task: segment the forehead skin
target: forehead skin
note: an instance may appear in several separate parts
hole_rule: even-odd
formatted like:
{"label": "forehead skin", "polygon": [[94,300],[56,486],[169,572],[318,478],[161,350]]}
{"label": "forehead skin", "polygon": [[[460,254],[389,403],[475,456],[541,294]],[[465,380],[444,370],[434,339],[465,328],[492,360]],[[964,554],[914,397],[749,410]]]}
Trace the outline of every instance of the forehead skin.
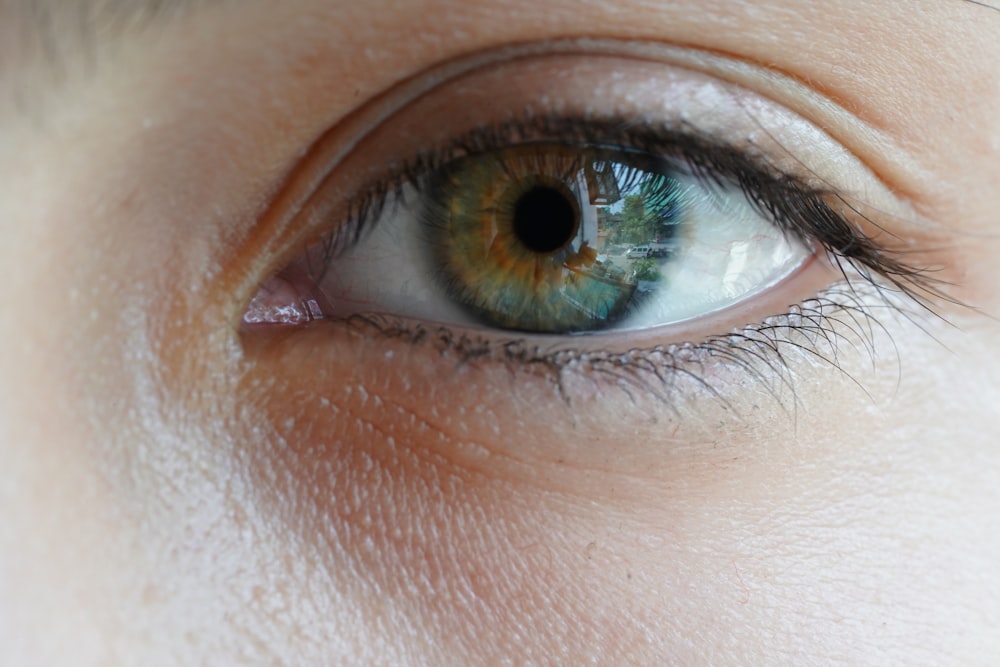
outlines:
{"label": "forehead skin", "polygon": [[[987,664],[1000,650],[996,441],[1000,326],[995,274],[1000,203],[1000,12],[971,2],[645,1],[263,1],[235,3],[4,3],[0,23],[0,262],[6,278],[0,321],[0,640],[13,664],[467,664],[478,650],[519,663],[664,662],[732,664],[870,662]],[[337,360],[329,352],[247,360],[233,329],[243,302],[231,288],[260,275],[246,248],[266,245],[260,222],[307,146],[381,94],[432,65],[508,44],[580,37],[650,40],[746,63],[726,75],[777,74],[766,94],[821,126],[911,207],[913,218],[889,230],[915,243],[929,226],[949,231],[938,258],[958,304],[941,304],[942,319],[918,320],[926,332],[893,332],[905,372],[896,383],[859,369],[867,396],[843,377],[802,368],[800,422],[778,415],[739,427],[727,421],[713,441],[650,439],[644,474],[618,474],[613,460],[592,468],[512,457],[479,467],[434,443],[463,434],[489,452],[501,451],[485,420],[511,429],[510,397],[483,381],[435,407],[453,421],[437,426],[390,381],[371,389],[369,402],[336,401],[324,420],[310,384],[335,392]],[[372,374],[417,382],[419,373],[373,363]],[[481,420],[446,413],[464,402],[487,407]],[[621,421],[609,421],[606,440],[623,439]],[[634,416],[634,407],[614,404],[607,411]],[[557,433],[544,445],[572,449]]]}

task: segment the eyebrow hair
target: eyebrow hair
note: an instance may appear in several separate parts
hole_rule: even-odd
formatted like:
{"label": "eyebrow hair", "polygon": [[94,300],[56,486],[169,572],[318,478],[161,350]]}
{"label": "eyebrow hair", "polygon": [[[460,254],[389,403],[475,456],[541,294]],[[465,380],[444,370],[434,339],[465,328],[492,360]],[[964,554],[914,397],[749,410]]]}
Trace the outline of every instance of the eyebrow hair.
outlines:
{"label": "eyebrow hair", "polygon": [[71,3],[64,0],[14,0],[14,12],[20,18],[21,28],[32,26],[37,30],[45,31],[52,27],[71,30],[77,33],[115,31],[141,27],[159,18],[166,18],[192,6],[205,3],[195,0],[77,0]]}
{"label": "eyebrow hair", "polygon": [[40,60],[50,67],[59,67],[80,55],[86,57],[93,54],[99,46],[142,31],[158,23],[162,23],[212,0],[0,0],[0,65],[5,61],[19,64]]}

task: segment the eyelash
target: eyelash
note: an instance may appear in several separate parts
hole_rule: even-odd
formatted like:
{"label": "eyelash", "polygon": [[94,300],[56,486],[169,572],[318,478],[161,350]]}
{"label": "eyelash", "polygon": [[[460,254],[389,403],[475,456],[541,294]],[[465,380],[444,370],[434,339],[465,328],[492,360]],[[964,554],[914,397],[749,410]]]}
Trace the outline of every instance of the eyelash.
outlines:
{"label": "eyelash", "polygon": [[[845,279],[840,286],[790,309],[787,313],[741,331],[710,337],[702,342],[632,350],[621,353],[564,348],[549,353],[518,339],[498,341],[482,336],[458,333],[444,326],[434,328],[386,315],[351,315],[345,322],[414,344],[432,343],[442,355],[454,355],[461,364],[482,360],[500,362],[512,369],[544,369],[555,379],[564,398],[569,398],[560,378],[567,369],[578,369],[587,374],[605,374],[654,395],[679,374],[687,375],[714,393],[701,369],[710,357],[738,366],[763,379],[760,362],[785,384],[790,382],[781,347],[790,344],[838,367],[835,341],[840,335],[832,324],[833,312],[845,314],[871,354],[875,329],[885,329],[871,311],[856,280],[860,279],[883,304],[898,312],[905,308],[893,293],[935,315],[932,305],[936,300],[952,301],[943,291],[944,284],[931,274],[931,269],[908,264],[861,230],[862,221],[882,231],[862,210],[832,188],[812,186],[771,166],[763,152],[749,143],[744,149],[718,142],[686,124],[657,127],[627,119],[550,116],[532,116],[474,130],[437,149],[422,152],[370,186],[346,206],[346,222],[321,240],[322,260],[311,278],[319,284],[338,255],[362,241],[373,220],[379,219],[388,204],[407,206],[403,189],[409,185],[419,196],[433,173],[457,158],[517,145],[541,142],[583,145],[638,151],[679,162],[707,188],[736,185],[749,203],[787,234],[806,245],[821,247]],[[827,355],[818,348],[819,340],[826,340]]]}
{"label": "eyelash", "polygon": [[[771,317],[762,323],[724,334],[710,336],[700,343],[679,343],[617,352],[566,347],[553,351],[547,351],[522,339],[512,339],[501,342],[479,335],[461,333],[444,326],[431,327],[382,314],[355,314],[340,321],[365,335],[375,333],[382,338],[402,341],[410,345],[429,345],[445,359],[450,359],[459,367],[483,362],[503,365],[512,375],[527,371],[546,376],[568,407],[572,402],[572,393],[566,385],[567,373],[598,383],[610,379],[632,399],[638,392],[657,399],[674,408],[681,393],[675,389],[681,377],[692,380],[736,414],[736,410],[709,381],[706,366],[714,361],[721,361],[742,370],[755,379],[780,403],[780,388],[790,390],[794,404],[797,399],[791,371],[786,359],[786,348],[801,351],[843,372],[837,359],[837,340],[845,336],[832,325],[834,320],[859,339],[865,351],[874,359],[876,330],[889,331],[874,314],[864,291],[848,283],[833,286],[814,298],[793,306],[784,314]],[[902,305],[884,298],[882,306],[910,317]],[[866,282],[874,296],[885,297],[884,287]]]}

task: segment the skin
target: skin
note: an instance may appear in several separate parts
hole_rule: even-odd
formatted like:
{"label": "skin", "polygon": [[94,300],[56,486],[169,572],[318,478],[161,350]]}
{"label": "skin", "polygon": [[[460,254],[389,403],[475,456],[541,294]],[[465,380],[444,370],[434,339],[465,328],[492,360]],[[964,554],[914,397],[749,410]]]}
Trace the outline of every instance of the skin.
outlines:
{"label": "skin", "polygon": [[[922,3],[774,0],[766,2],[365,2],[298,0],[205,6],[79,46],[68,29],[55,58],[5,58],[0,74],[0,257],[6,280],[0,326],[0,636],[6,664],[746,664],[990,664],[1000,652],[1000,411],[1000,291],[996,290],[1000,196],[1000,12],[957,0]],[[788,108],[848,157],[831,159],[830,177],[869,184],[893,243],[947,284],[947,296],[883,311],[867,337],[839,325],[838,366],[788,348],[790,385],[713,364],[706,382],[679,381],[672,391],[625,391],[617,382],[565,374],[568,403],[548,375],[486,362],[458,363],[457,353],[333,325],[292,330],[240,332],[241,313],[257,288],[323,223],[290,223],[308,147],[323,137],[347,141],[379,95],[436,65],[507,45],[583,36],[659,43],[718,58],[685,67]],[[827,265],[727,314],[652,334],[657,343],[694,341],[775,315],[838,281]],[[375,171],[392,157],[376,152],[352,156]],[[349,172],[330,181],[345,191],[353,187]],[[441,114],[460,113],[444,92]],[[550,93],[571,100],[573,81]]]}

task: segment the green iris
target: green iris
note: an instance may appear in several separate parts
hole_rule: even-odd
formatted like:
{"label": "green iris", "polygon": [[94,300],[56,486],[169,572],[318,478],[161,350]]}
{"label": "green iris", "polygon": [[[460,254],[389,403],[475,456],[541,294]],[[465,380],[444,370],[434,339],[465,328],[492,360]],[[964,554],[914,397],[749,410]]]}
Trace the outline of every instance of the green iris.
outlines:
{"label": "green iris", "polygon": [[599,148],[558,145],[527,145],[466,157],[450,163],[434,178],[423,214],[439,277],[450,297],[486,325],[531,332],[564,333],[591,331],[612,326],[661,280],[658,268],[672,254],[683,208],[682,191],[666,169],[651,156]]}

